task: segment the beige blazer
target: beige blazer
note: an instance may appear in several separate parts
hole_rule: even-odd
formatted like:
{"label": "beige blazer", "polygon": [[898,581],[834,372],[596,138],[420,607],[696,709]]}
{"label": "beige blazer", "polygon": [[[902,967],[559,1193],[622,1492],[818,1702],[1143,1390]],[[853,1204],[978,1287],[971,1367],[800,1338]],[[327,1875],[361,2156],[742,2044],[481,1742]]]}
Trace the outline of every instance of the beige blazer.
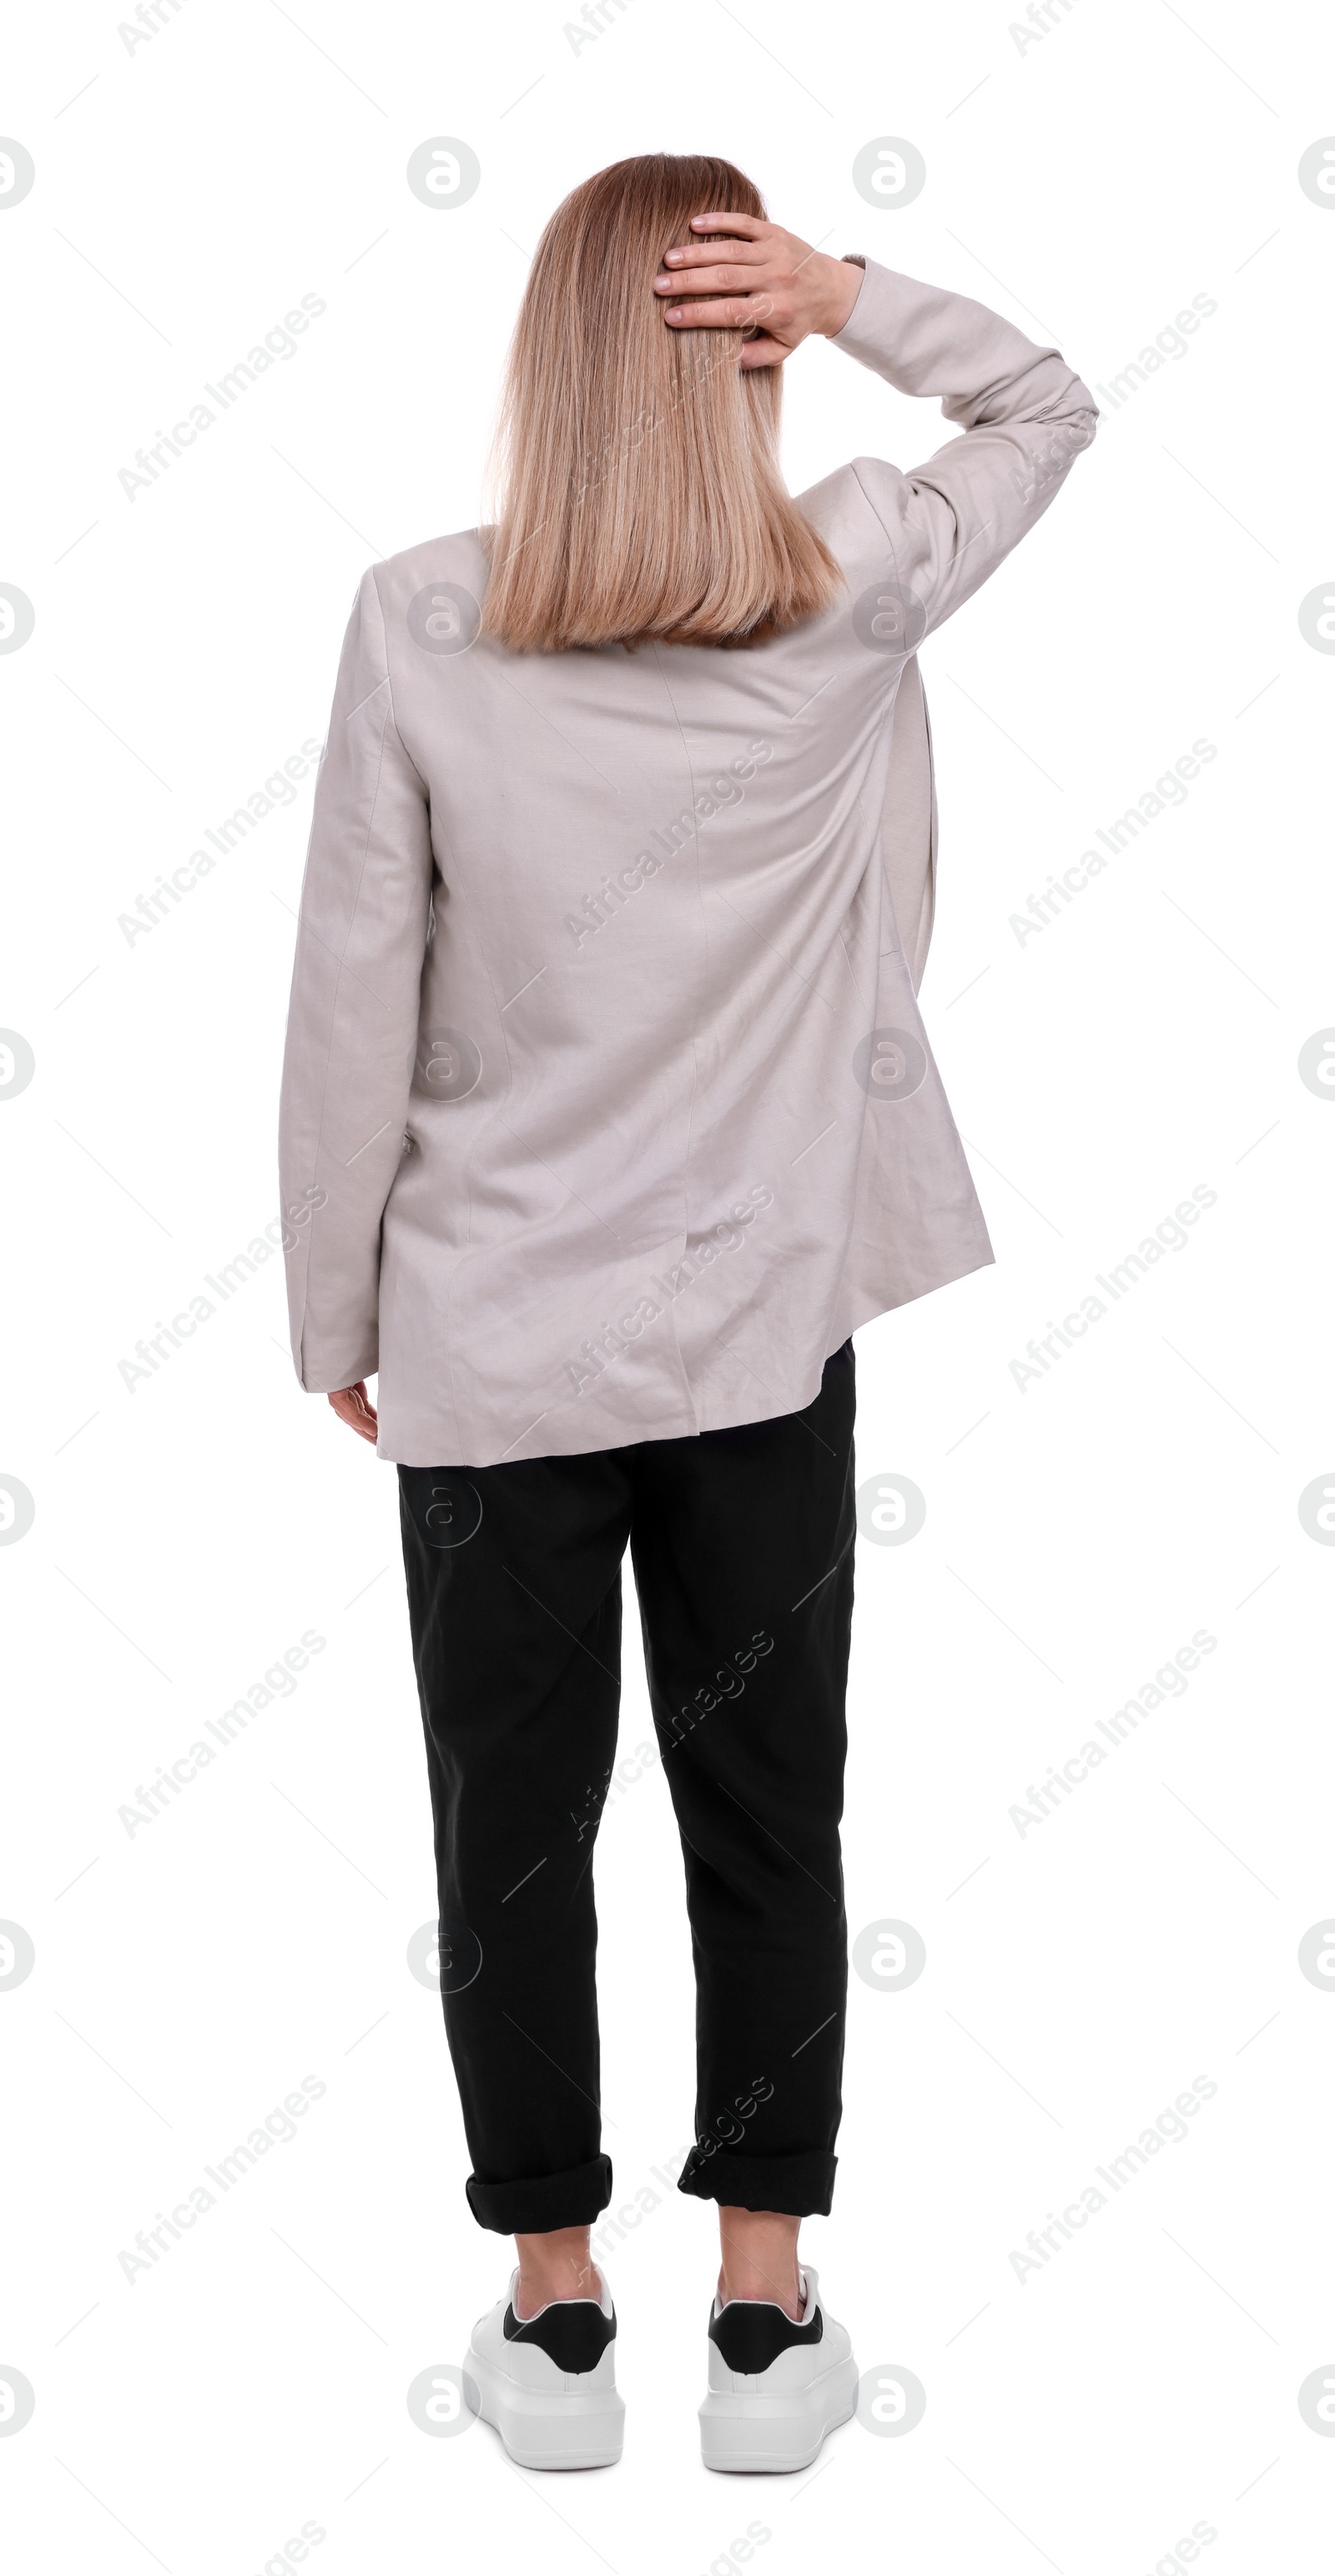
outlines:
{"label": "beige blazer", "polygon": [[806,1406],[827,1358],[857,1326],[992,1259],[984,1221],[916,1003],[932,918],[936,815],[930,739],[916,647],[992,573],[1048,506],[1098,417],[1091,394],[1060,358],[981,305],[868,262],[851,318],[833,344],[907,394],[936,395],[958,435],[915,472],[859,457],[800,497],[846,574],[847,594],[799,629],[749,650],[647,646],[519,657],[475,635],[488,564],[476,530],[434,539],[367,571],[351,613],[316,790],[291,993],[279,1127],[292,1344],[302,1386],[328,1392],[379,1371],[380,1454],[412,1465],[485,1464],[693,1434]]}

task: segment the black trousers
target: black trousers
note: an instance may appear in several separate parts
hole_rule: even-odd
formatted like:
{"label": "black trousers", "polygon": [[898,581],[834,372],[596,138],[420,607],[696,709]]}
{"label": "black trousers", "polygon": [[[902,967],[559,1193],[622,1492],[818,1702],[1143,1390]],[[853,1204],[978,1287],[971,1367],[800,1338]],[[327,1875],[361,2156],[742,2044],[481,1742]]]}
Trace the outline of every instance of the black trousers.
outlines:
{"label": "black trousers", "polygon": [[611,2198],[611,2160],[601,2151],[593,1850],[615,1756],[620,1687],[621,1556],[631,1546],[656,1739],[681,1835],[697,1988],[695,2141],[678,2188],[726,2204],[800,2214],[830,2210],[839,2117],[847,1967],[839,1836],[853,1583],[855,1367],[851,1340],[827,1360],[818,1397],[800,1413],[692,1437],[482,1468],[398,1469],[407,1588],[434,1816],[444,2014],[473,2168],[466,2193],[479,2224],[509,2234],[593,2222]]}

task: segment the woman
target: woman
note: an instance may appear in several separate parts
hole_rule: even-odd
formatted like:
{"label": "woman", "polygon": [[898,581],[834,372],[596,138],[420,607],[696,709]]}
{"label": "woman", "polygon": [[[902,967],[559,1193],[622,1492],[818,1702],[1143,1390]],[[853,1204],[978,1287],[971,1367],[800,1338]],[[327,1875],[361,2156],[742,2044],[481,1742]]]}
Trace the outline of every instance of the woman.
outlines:
{"label": "woman", "polygon": [[[508,2295],[476,2329],[466,2366],[471,2398],[525,2465],[598,2465],[620,2456],[614,2310],[588,2236],[612,2189],[600,2136],[592,1852],[617,1740],[621,1555],[631,1548],[657,1739],[681,1833],[697,1981],[696,2141],[678,2187],[720,2204],[721,2268],[710,2318],[703,2456],[718,2469],[794,2469],[855,2406],[857,2365],[796,2252],[801,2216],[831,2208],[847,1975],[839,1842],[852,1591],[854,1328],[992,1259],[984,1224],[915,1005],[930,916],[935,804],[915,647],[980,585],[1046,508],[1097,417],[1086,386],[994,312],[851,255],[826,257],[766,220],[758,190],[727,161],[657,155],[620,162],[573,191],[543,233],[511,348],[496,524],[432,541],[366,572],[350,621],[316,794],[288,1028],[280,1151],[299,1380],[398,1466],[408,1596],[435,1821],[445,2019],[472,2161],[472,2213],[518,2244]],[[814,331],[906,393],[933,394],[964,433],[913,475],[864,457],[792,500],[777,467],[781,363]]]}

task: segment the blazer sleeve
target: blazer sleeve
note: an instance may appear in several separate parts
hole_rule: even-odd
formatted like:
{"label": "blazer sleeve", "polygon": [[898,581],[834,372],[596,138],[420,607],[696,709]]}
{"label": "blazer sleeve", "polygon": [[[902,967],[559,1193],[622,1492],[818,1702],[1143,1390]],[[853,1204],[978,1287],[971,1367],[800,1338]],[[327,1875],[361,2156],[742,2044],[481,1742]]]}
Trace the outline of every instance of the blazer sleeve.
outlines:
{"label": "blazer sleeve", "polygon": [[975,592],[1041,516],[1060,488],[1075,456],[1093,441],[1098,413],[1092,394],[1054,348],[1040,348],[1003,317],[973,300],[886,269],[869,259],[851,316],[832,342],[906,395],[939,396],[944,417],[965,430],[912,472],[876,459],[857,458],[852,468],[892,547],[910,651]]}
{"label": "blazer sleeve", "polygon": [[381,1219],[401,1157],[417,1034],[420,983],[427,941],[432,875],[428,789],[399,737],[394,715],[383,612],[373,569],[361,581],[345,636],[326,743],[317,774],[287,1023],[279,1119],[279,1167],[292,1349],[300,1382],[310,1392],[328,1392],[355,1383],[378,1368],[377,1324]]}

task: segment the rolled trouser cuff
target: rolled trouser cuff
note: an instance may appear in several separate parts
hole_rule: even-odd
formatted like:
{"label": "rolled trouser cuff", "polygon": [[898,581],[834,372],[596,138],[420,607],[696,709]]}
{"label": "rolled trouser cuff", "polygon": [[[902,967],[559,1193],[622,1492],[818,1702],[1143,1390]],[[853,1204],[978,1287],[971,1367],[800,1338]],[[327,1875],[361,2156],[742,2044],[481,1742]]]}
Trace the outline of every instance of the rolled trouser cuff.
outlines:
{"label": "rolled trouser cuff", "polygon": [[592,2225],[611,2199],[612,2169],[610,2158],[602,2154],[588,2162],[560,2173],[497,2183],[483,2182],[473,2174],[466,2183],[467,2198],[476,2220],[485,2228],[505,2234],[548,2232],[571,2226]]}
{"label": "rolled trouser cuff", "polygon": [[714,2155],[702,2155],[698,2147],[692,2150],[676,2187],[688,2195],[746,2209],[801,2216],[830,2214],[837,2158],[833,2152],[815,2150],[767,2157],[736,2154],[723,2147]]}

